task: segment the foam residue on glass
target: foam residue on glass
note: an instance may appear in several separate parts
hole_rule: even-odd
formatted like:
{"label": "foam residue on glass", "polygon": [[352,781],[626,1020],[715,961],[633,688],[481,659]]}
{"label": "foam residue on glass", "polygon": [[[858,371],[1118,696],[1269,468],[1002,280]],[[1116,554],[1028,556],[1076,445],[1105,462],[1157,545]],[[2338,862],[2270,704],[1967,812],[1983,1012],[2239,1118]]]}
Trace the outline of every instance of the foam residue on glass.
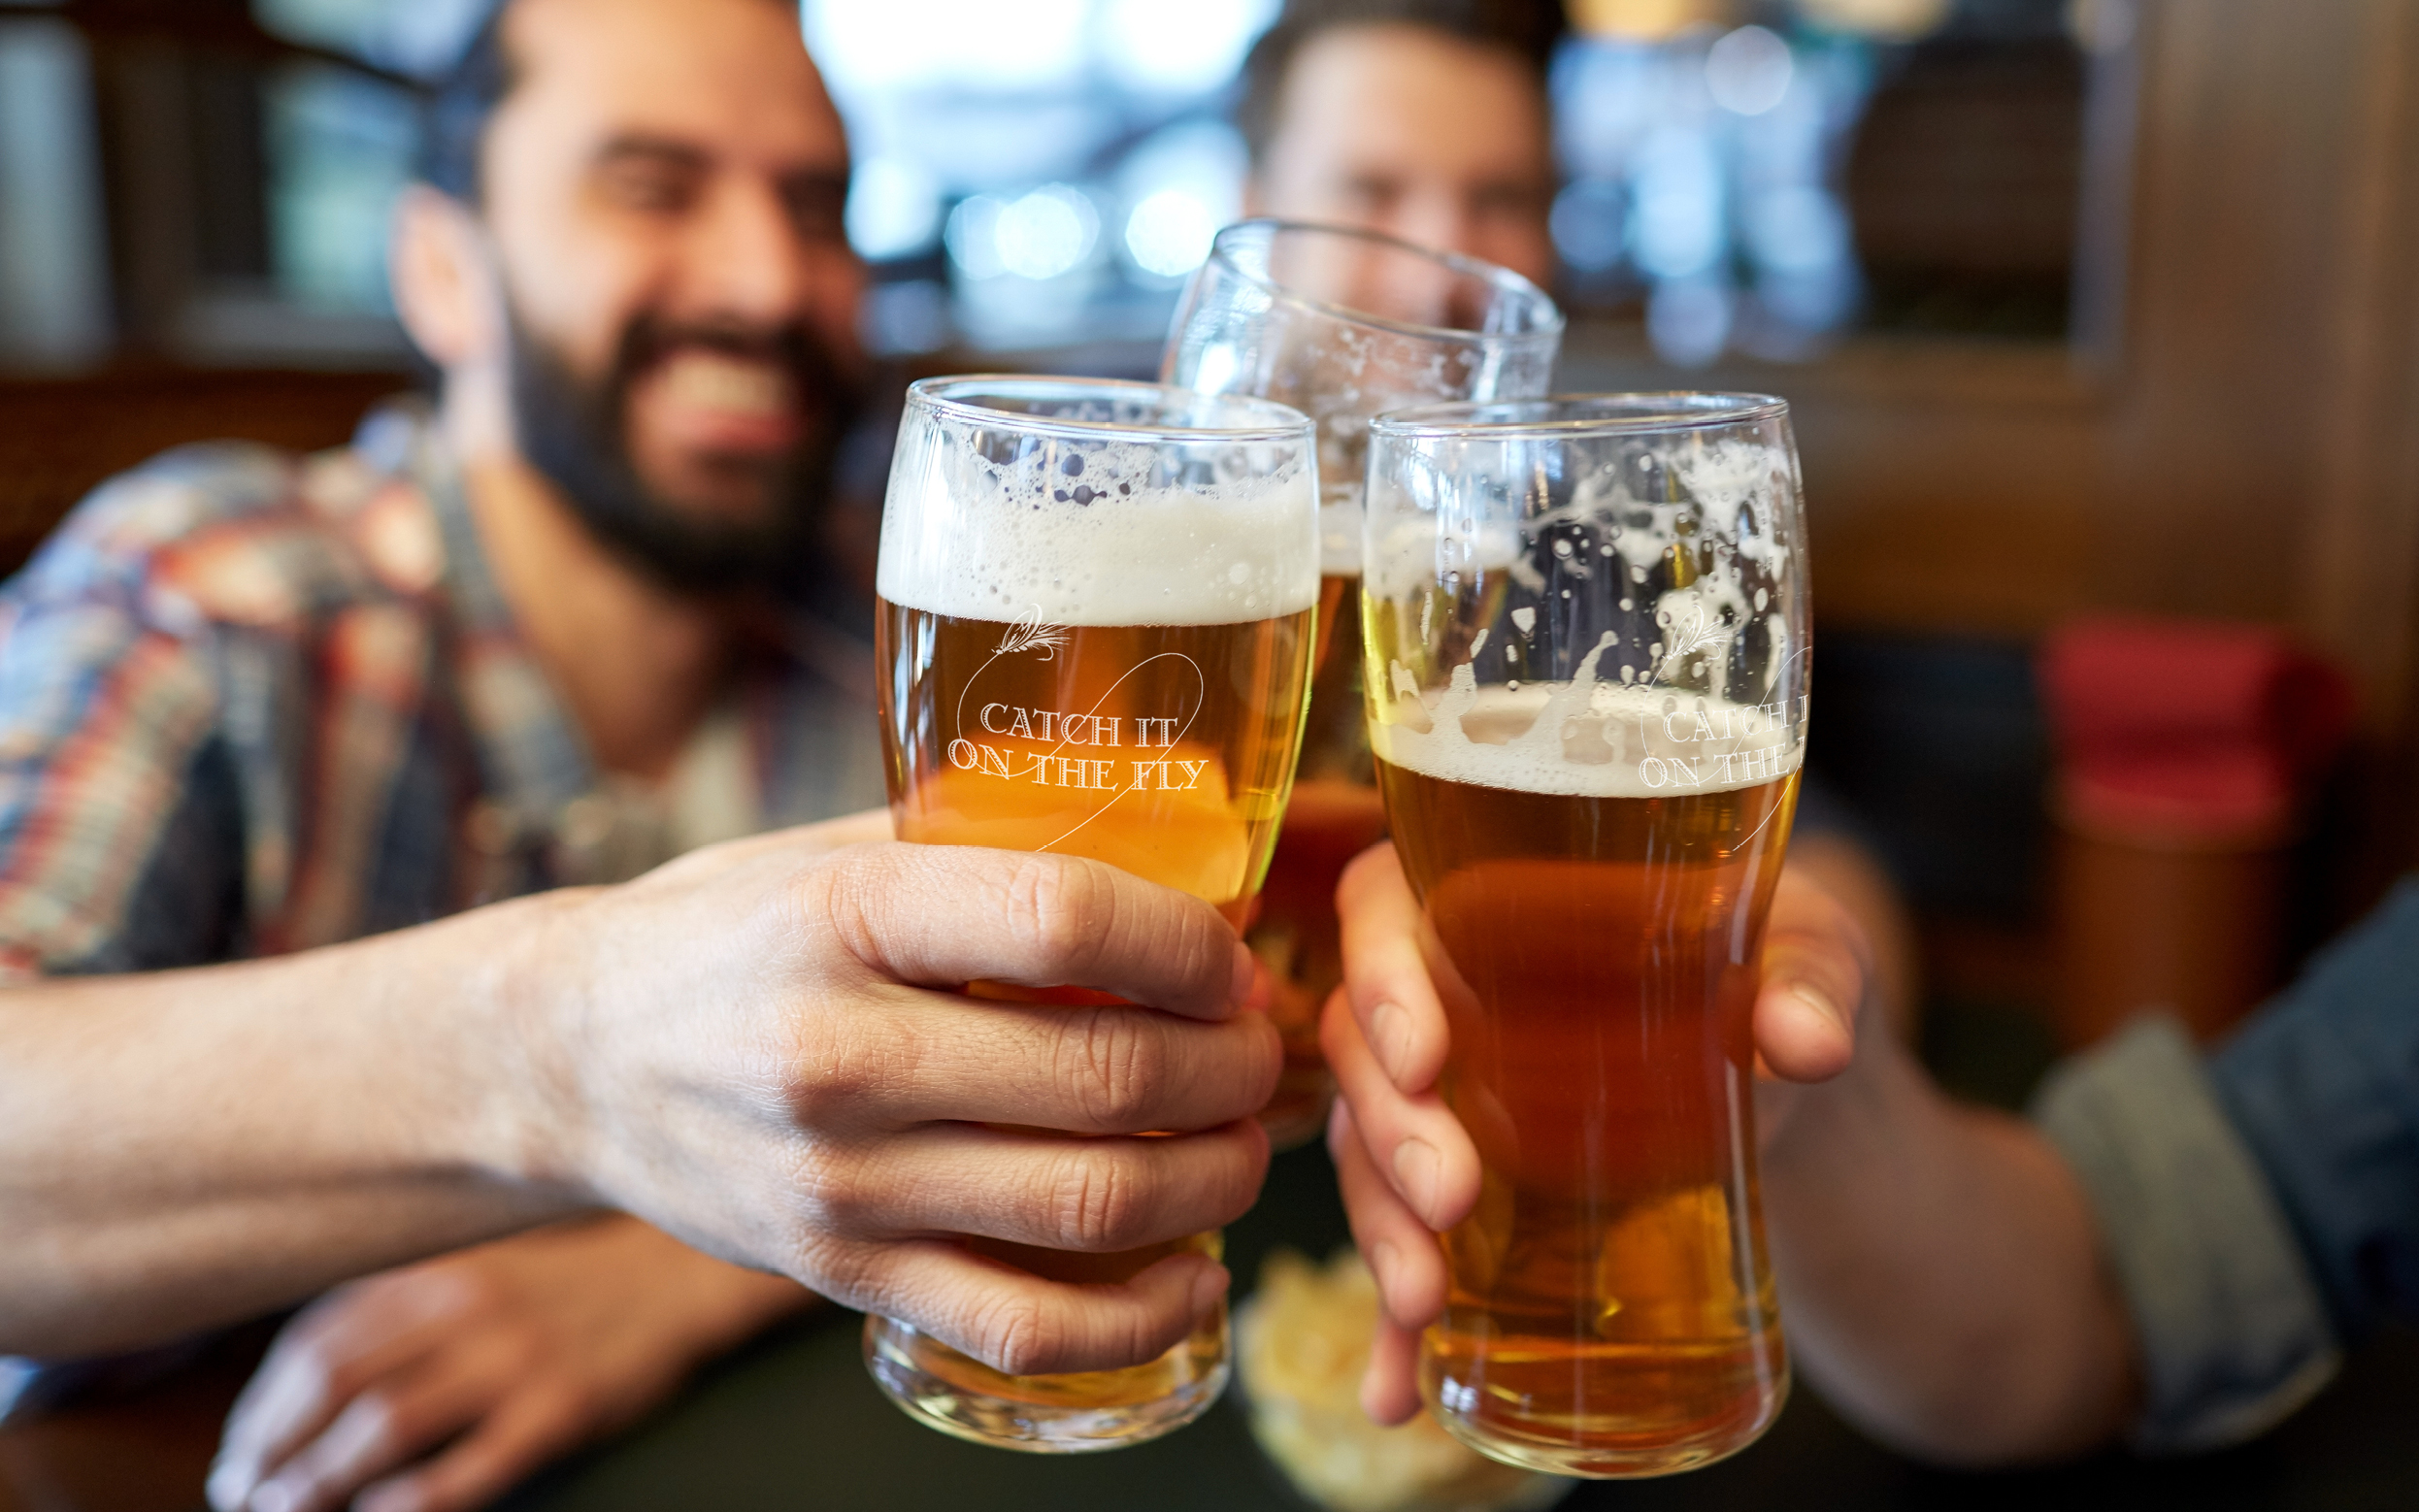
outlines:
{"label": "foam residue on glass", "polygon": [[920,500],[886,500],[876,588],[890,603],[954,617],[1064,625],[1215,625],[1262,620],[1308,609],[1318,597],[1314,472],[1298,461],[1255,477],[1229,478],[1170,470],[1164,449],[1133,443],[1032,438],[1006,459],[987,457],[980,445],[948,447],[934,468],[894,468],[892,488],[921,486]]}
{"label": "foam residue on glass", "polygon": [[[1391,514],[1371,532],[1367,582],[1377,624],[1368,645],[1372,747],[1386,761],[1438,778],[1537,793],[1639,798],[1728,790],[1773,781],[1798,770],[1803,756],[1805,678],[1779,592],[1795,546],[1774,526],[1797,488],[1788,451],[1748,439],[1682,436],[1629,444],[1568,487],[1568,499],[1514,525],[1500,517],[1505,500],[1470,499],[1447,465],[1410,464],[1401,479],[1417,509]],[[1418,646],[1454,644],[1432,622],[1458,603],[1479,607],[1458,655],[1425,666]],[[1609,616],[1598,608],[1609,595],[1571,590],[1607,573],[1623,579]],[[1418,616],[1388,635],[1390,616]],[[1560,665],[1539,642],[1565,647]],[[1541,476],[1530,486],[1562,492]]]}

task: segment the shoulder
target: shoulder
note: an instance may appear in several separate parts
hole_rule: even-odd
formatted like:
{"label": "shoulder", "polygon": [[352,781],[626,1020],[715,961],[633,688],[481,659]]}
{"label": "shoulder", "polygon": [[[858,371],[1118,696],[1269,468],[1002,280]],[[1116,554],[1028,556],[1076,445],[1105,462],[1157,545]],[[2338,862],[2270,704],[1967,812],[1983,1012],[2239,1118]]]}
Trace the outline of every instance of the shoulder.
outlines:
{"label": "shoulder", "polygon": [[417,487],[351,446],[302,456],[249,443],[220,442],[179,447],[111,479],[81,502],[0,598],[0,636],[28,614],[60,608],[117,611],[151,628],[185,637],[215,625],[294,629],[362,600],[421,591],[441,568],[435,526]]}

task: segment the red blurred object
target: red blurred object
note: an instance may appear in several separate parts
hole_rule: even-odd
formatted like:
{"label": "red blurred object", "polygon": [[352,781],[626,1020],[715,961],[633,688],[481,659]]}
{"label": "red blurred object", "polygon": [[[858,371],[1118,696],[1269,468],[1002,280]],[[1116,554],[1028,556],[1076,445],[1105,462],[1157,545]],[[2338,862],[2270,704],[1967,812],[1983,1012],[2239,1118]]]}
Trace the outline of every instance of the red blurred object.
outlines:
{"label": "red blurred object", "polygon": [[2349,735],[2355,707],[2349,682],[2336,668],[2264,627],[2134,618],[2072,621],[2046,640],[2038,670],[2058,757],[2051,807],[2062,831],[2058,873],[2061,1036],[2072,1047],[2087,1044],[2139,1009],[2157,1006],[2175,1012],[2206,1039],[2230,1027],[2275,984],[2286,849],[2299,833],[2304,795]]}
{"label": "red blurred object", "polygon": [[2350,683],[2334,666],[2298,648],[2277,632],[2254,626],[2105,617],[2071,622],[2048,638],[2039,654],[2040,678],[2060,763],[2059,810],[2085,828],[2187,843],[2241,843],[2292,828],[2299,788],[2336,756],[2350,730],[2354,708]]}

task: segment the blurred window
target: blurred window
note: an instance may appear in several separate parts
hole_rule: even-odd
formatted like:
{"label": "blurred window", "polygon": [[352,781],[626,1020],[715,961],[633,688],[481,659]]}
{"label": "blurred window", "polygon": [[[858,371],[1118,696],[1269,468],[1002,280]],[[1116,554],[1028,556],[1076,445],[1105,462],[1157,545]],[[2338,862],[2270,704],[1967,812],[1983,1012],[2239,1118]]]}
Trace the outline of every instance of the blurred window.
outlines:
{"label": "blurred window", "polygon": [[394,199],[411,176],[417,129],[417,108],[412,96],[396,86],[345,69],[315,63],[289,64],[266,79],[265,153],[269,176],[268,208],[274,276],[282,293],[297,303],[324,309],[382,314],[390,310],[385,259],[388,218]]}
{"label": "blurred window", "polygon": [[82,366],[105,354],[109,342],[108,255],[93,122],[89,58],[80,34],[59,20],[0,11],[0,368],[38,368]]}
{"label": "blurred window", "polygon": [[483,20],[493,0],[251,0],[251,10],[262,28],[288,40],[348,55],[384,71],[421,78],[437,76],[456,59],[474,29]]}
{"label": "blurred window", "polygon": [[1567,178],[1551,220],[1571,302],[1582,312],[1637,312],[1661,357],[1693,367],[1732,349],[1775,359],[1806,359],[1850,329],[2061,339],[2066,333],[2081,184],[2085,66],[2073,32],[2104,31],[2124,0],[1808,0],[1745,7],[1706,0],[1573,0],[1574,37],[1558,59],[1553,81],[1558,145]]}
{"label": "blurred window", "polygon": [[[1551,79],[1564,184],[1551,212],[1565,298],[1580,316],[1634,321],[1666,360],[1696,365],[1733,351],[1794,361],[1855,330],[2059,340],[2067,330],[2081,188],[2086,54],[2073,34],[2121,43],[2136,0],[1567,0],[1574,29]],[[193,360],[392,364],[403,347],[386,304],[385,216],[412,161],[413,83],[449,66],[490,0],[186,0],[158,14],[167,33],[82,32],[79,6],[0,1],[0,365],[74,365],[131,348]],[[848,122],[857,156],[846,230],[875,274],[863,324],[879,352],[1155,340],[1213,230],[1239,214],[1246,154],[1226,118],[1241,61],[1280,0],[802,0],[804,32]]]}
{"label": "blurred window", "polygon": [[1169,319],[1176,288],[1206,253],[1210,234],[1239,214],[1246,153],[1224,115],[1243,54],[1277,13],[1277,0],[805,0],[807,39],[848,123],[858,158],[848,210],[848,234],[878,279],[864,317],[869,345],[886,352],[928,350],[955,339],[982,347],[1028,347],[1101,339],[1156,342]]}

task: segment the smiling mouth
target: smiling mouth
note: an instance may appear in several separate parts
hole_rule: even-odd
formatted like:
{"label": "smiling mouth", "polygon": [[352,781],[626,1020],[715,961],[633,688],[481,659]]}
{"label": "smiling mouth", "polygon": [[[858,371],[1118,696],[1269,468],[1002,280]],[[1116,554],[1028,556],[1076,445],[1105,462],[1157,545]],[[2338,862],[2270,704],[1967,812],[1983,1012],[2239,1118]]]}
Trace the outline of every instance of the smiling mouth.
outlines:
{"label": "smiling mouth", "polygon": [[682,409],[745,419],[787,418],[794,414],[798,398],[793,380],[780,367],[762,359],[742,358],[712,350],[687,347],[669,356],[660,375],[666,399]]}
{"label": "smiling mouth", "polygon": [[784,451],[797,444],[806,428],[803,386],[785,364],[702,345],[684,345],[670,352],[645,377],[632,396],[640,413],[652,415],[652,426],[640,419],[641,428],[679,446],[738,456],[758,456]]}

